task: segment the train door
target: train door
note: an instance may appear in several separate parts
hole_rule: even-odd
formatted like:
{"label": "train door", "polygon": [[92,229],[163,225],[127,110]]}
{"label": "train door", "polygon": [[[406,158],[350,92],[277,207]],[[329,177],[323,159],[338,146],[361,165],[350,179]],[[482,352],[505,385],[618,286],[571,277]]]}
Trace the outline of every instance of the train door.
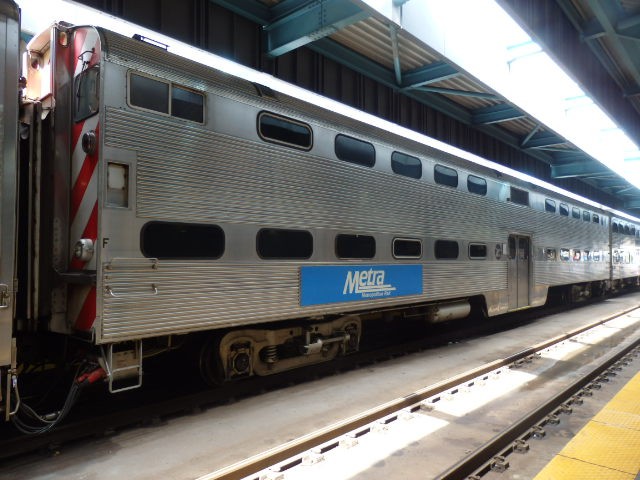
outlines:
{"label": "train door", "polygon": [[[17,158],[19,51],[19,15],[17,6],[12,2],[1,1],[0,6],[0,63],[2,74],[0,74],[0,367],[12,363],[13,312],[16,237]],[[0,399],[4,395],[0,390]]]}
{"label": "train door", "polygon": [[530,305],[529,292],[530,270],[530,250],[531,240],[529,236],[515,235],[509,235],[509,242],[508,282],[509,294],[509,309],[511,310],[526,307]]}

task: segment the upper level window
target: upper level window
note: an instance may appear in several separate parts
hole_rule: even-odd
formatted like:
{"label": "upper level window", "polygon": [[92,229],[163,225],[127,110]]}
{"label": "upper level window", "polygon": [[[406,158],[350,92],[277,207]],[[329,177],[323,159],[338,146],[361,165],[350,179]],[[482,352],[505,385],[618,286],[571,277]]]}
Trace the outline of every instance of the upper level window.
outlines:
{"label": "upper level window", "polygon": [[562,216],[569,216],[569,209],[568,205],[564,203],[560,203],[560,208],[559,208],[561,217]]}
{"label": "upper level window", "polygon": [[172,85],[171,105],[171,115],[176,117],[181,118],[199,123],[203,123],[204,107],[204,97],[201,93],[175,85]]}
{"label": "upper level window", "polygon": [[437,240],[434,247],[435,259],[457,259],[459,255],[459,246],[457,241],[445,240]]}
{"label": "upper level window", "polygon": [[467,188],[470,193],[478,194],[483,196],[487,194],[487,181],[483,178],[470,174],[467,178]]}
{"label": "upper level window", "polygon": [[375,148],[371,143],[341,134],[338,134],[335,139],[335,153],[338,159],[364,166],[373,167],[375,163]]}
{"label": "upper level window", "polygon": [[292,230],[284,229],[266,228],[259,231],[256,238],[257,250],[260,257],[266,259],[307,259],[312,255],[313,249],[313,238],[310,232],[302,230]]}
{"label": "upper level window", "polygon": [[285,117],[267,112],[261,112],[258,117],[258,131],[259,135],[263,140],[305,150],[311,149],[312,145],[312,131],[310,126],[301,122]]}
{"label": "upper level window", "polygon": [[583,221],[590,222],[591,220],[591,215],[589,211],[583,210],[583,214],[582,215]]}
{"label": "upper level window", "polygon": [[80,73],[75,79],[74,84],[75,102],[74,119],[76,122],[87,118],[98,112],[99,107],[100,70],[98,64]]}
{"label": "upper level window", "polygon": [[145,109],[200,123],[204,123],[204,94],[166,81],[134,73],[129,74],[129,102],[131,106]]}
{"label": "upper level window", "polygon": [[600,219],[598,214],[594,213],[592,216],[592,219],[593,223],[600,223]]}
{"label": "upper level window", "polygon": [[217,225],[183,223],[175,222],[163,222],[153,221],[145,224],[141,231],[141,251],[145,257],[164,259],[217,259],[223,255],[225,248],[225,236],[223,230]]}
{"label": "upper level window", "polygon": [[580,209],[576,207],[573,207],[572,210],[572,217],[576,219],[580,219],[581,217],[580,213]]}
{"label": "upper level window", "polygon": [[510,201],[517,204],[525,206],[529,206],[529,192],[524,190],[519,189],[515,187],[511,186],[510,189]]}
{"label": "upper level window", "polygon": [[617,233],[619,232],[619,228],[618,223],[614,221],[613,223],[612,221],[612,231],[613,233]]}
{"label": "upper level window", "polygon": [[545,211],[548,212],[552,213],[556,213],[556,202],[553,200],[549,199],[545,199]]}
{"label": "upper level window", "polygon": [[420,258],[422,255],[422,242],[419,240],[399,238],[395,238],[393,241],[393,256],[396,258]]}
{"label": "upper level window", "polygon": [[339,234],[336,237],[335,249],[336,247],[336,254],[339,258],[350,259],[369,259],[375,257],[376,245],[374,237],[365,235],[357,235]]}
{"label": "upper level window", "polygon": [[458,174],[456,170],[439,164],[434,166],[434,179],[436,183],[452,187],[457,187],[458,183]]}
{"label": "upper level window", "polygon": [[405,154],[400,152],[394,151],[391,157],[391,165],[394,173],[418,179],[422,177],[422,164],[419,158]]}

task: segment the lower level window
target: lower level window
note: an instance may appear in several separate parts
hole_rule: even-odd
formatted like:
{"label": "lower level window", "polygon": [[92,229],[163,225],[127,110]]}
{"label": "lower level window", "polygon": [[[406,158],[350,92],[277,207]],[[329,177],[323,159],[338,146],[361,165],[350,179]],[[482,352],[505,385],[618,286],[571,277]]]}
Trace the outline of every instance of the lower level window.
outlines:
{"label": "lower level window", "polygon": [[445,240],[437,240],[435,243],[434,253],[436,259],[457,259],[459,255],[459,247],[457,241]]}
{"label": "lower level window", "polygon": [[223,230],[218,225],[197,224],[173,222],[159,222],[153,221],[144,225],[141,231],[141,251],[145,257],[164,259],[217,259],[223,255],[225,248],[225,236]]}
{"label": "lower level window", "polygon": [[335,243],[337,257],[347,259],[369,259],[375,257],[376,246],[374,237],[365,235],[356,235],[340,234],[336,236],[336,245]]}
{"label": "lower level window", "polygon": [[266,259],[307,259],[312,255],[313,249],[313,238],[310,232],[302,230],[276,229],[271,228],[260,230],[257,235],[257,250],[260,257]]}

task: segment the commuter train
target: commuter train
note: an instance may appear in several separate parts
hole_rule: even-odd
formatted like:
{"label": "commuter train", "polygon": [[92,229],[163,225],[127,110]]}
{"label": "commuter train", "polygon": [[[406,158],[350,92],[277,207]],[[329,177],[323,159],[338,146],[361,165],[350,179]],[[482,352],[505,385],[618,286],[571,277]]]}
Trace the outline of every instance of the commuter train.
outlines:
{"label": "commuter train", "polygon": [[46,416],[35,413],[20,396],[20,377],[35,364],[77,364],[71,400],[81,385],[101,380],[113,393],[141,386],[144,358],[197,342],[199,368],[211,384],[253,375],[265,375],[324,361],[356,351],[368,320],[385,317],[402,329],[403,318],[421,316],[429,323],[465,317],[475,308],[487,317],[544,304],[551,290],[574,300],[637,284],[640,273],[640,220],[419,134],[317,96],[282,92],[283,83],[257,84],[136,38],[129,38],[101,28],[57,23],[28,42],[25,62],[19,61],[19,12],[11,0],[1,0],[0,19],[3,27],[0,125],[3,130],[0,203],[0,412],[30,434],[49,430],[68,410],[70,399],[59,412]]}

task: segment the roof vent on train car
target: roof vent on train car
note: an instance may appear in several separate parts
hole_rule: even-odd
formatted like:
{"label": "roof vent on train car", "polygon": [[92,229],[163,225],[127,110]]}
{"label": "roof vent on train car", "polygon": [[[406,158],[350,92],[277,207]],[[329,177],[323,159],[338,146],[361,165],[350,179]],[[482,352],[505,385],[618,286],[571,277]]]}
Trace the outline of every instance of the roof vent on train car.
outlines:
{"label": "roof vent on train car", "polygon": [[162,49],[166,51],[167,49],[168,51],[168,45],[145,36],[139,34],[135,34],[131,37],[134,39]]}
{"label": "roof vent on train car", "polygon": [[258,83],[252,82],[252,83],[256,90],[259,96],[272,99],[274,100],[278,100],[275,93],[271,88],[264,85]]}

